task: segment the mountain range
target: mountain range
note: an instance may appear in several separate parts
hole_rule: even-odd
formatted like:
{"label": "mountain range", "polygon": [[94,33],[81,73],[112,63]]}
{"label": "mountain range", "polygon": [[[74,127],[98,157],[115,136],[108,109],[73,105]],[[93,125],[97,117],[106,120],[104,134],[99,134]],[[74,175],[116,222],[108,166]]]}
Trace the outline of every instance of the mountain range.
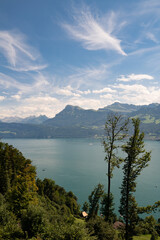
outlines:
{"label": "mountain range", "polygon": [[48,118],[48,117],[44,115],[40,115],[39,117],[34,116],[30,116],[25,118],[15,117],[7,117],[0,119],[1,122],[14,123],[12,122],[16,123],[20,123],[33,124],[40,124],[47,120]]}
{"label": "mountain range", "polygon": [[104,127],[108,114],[114,113],[122,115],[127,118],[140,118],[141,122],[141,130],[145,132],[146,138],[151,139],[160,139],[160,104],[154,103],[147,105],[143,105],[139,106],[131,104],[124,104],[117,102],[113,104],[97,110],[90,109],[86,110],[77,106],[68,105],[60,112],[53,118],[49,118],[41,115],[38,117],[33,116],[25,118],[10,118],[0,119],[0,137],[3,138],[58,138],[62,137],[66,138],[71,137],[99,137],[103,136],[104,132]]}

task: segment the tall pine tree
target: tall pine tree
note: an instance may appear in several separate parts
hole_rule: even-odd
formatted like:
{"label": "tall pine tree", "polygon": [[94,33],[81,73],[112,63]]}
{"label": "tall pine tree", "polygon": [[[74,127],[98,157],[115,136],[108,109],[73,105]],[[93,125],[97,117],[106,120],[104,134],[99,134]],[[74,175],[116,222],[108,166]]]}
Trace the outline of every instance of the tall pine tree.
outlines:
{"label": "tall pine tree", "polygon": [[146,152],[144,148],[144,133],[140,133],[139,124],[140,126],[140,120],[138,119],[132,119],[133,127],[134,127],[134,131],[133,135],[129,138],[128,142],[122,148],[123,150],[127,155],[124,162],[123,171],[124,174],[121,189],[121,197],[120,204],[121,202],[120,209],[119,208],[120,213],[124,218],[126,226],[125,239],[127,240],[132,239],[132,237],[134,233],[134,226],[136,225],[138,218],[137,208],[137,204],[135,198],[133,194],[136,190],[136,179],[143,169],[147,166],[149,161],[150,161],[150,152]]}

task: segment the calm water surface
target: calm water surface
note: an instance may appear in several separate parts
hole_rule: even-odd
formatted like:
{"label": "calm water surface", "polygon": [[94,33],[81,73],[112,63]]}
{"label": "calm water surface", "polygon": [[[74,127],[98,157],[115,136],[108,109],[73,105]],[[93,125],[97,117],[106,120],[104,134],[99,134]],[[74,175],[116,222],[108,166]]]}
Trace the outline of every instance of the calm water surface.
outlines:
{"label": "calm water surface", "polygon": [[[45,178],[51,178],[59,185],[63,187],[68,191],[72,191],[78,198],[79,203],[83,205],[83,202],[88,200],[88,196],[96,185],[100,183],[107,185],[107,178],[106,174],[107,170],[107,166],[104,160],[105,153],[100,140],[82,139],[16,139],[4,139],[3,142],[7,142],[20,150],[26,158],[28,158],[32,160],[37,169],[37,176],[42,179]],[[148,167],[143,170],[142,174],[138,177],[137,182],[136,200],[140,205],[144,205],[152,204],[156,201],[160,200],[160,142],[156,141],[145,141],[145,148],[152,151],[152,158]],[[120,195],[119,187],[121,186],[122,178],[122,173],[121,169],[114,170],[114,175],[111,185],[114,196],[116,213],[118,211]],[[160,217],[159,213],[154,216]]]}

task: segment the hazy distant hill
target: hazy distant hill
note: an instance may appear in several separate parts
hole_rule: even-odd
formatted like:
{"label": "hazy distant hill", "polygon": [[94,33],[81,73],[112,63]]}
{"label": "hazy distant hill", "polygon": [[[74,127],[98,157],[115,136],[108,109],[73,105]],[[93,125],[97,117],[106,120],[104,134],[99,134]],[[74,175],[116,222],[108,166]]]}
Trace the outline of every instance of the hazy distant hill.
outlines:
{"label": "hazy distant hill", "polygon": [[53,138],[90,138],[104,134],[103,133],[103,131],[100,131],[96,129],[81,127],[75,127],[77,126],[69,127],[53,127],[40,124],[38,125],[31,124],[13,123],[8,123],[0,122],[0,139],[5,138],[38,138],[44,139]]}
{"label": "hazy distant hill", "polygon": [[128,118],[139,117],[141,121],[141,128],[145,133],[147,138],[154,139],[160,139],[160,104],[155,103],[148,105],[139,106],[127,104],[122,104],[117,102],[101,109],[95,110],[91,110],[93,109],[86,110],[77,106],[68,105],[59,113],[53,118],[48,119],[46,116],[34,117],[29,117],[20,121],[24,123],[8,123],[0,122],[0,138],[4,137],[12,138],[10,137],[19,138],[40,138],[75,137],[101,137],[104,133],[104,125],[106,121],[107,115],[113,113],[118,113]]}
{"label": "hazy distant hill", "polygon": [[39,117],[33,116],[28,117],[24,118],[16,117],[8,117],[1,119],[0,120],[1,122],[12,123],[20,123],[35,124],[40,124],[47,120],[48,118],[48,117],[44,115],[40,115]]}
{"label": "hazy distant hill", "polygon": [[124,104],[117,102],[116,102],[111,105],[109,105],[101,109],[101,108],[98,110],[109,110],[115,112],[116,112],[127,113],[125,114],[136,111],[142,107],[140,106],[139,106],[131,104]]}

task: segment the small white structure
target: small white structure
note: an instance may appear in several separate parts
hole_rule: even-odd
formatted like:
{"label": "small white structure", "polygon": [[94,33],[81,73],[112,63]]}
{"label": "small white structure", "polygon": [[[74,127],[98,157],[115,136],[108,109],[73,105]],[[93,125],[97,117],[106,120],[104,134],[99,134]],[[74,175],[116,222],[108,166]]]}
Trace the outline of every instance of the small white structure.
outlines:
{"label": "small white structure", "polygon": [[80,214],[82,214],[82,217],[87,218],[88,216],[88,214],[84,211]]}

